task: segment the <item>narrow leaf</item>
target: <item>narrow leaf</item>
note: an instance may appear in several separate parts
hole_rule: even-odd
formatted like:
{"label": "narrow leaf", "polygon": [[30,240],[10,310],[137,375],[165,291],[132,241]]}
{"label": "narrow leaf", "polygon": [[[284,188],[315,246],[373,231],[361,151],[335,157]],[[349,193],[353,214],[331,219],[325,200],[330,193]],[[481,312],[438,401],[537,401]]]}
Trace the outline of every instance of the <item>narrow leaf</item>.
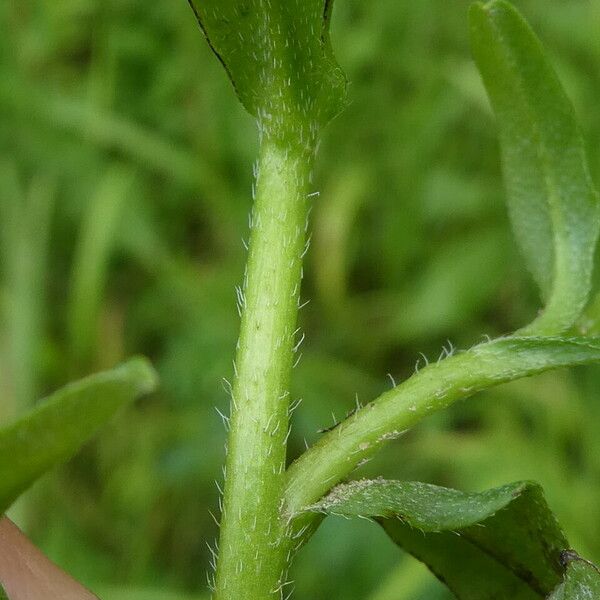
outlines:
{"label": "narrow leaf", "polygon": [[562,554],[563,561],[566,565],[566,572],[564,581],[553,593],[548,600],[589,600],[600,598],[600,571],[594,564],[580,557],[573,551],[567,551]]}
{"label": "narrow leaf", "polygon": [[600,227],[599,200],[590,176],[583,142],[575,117],[573,108],[545,54],[540,42],[520,14],[505,0],[493,0],[485,4],[477,3],[471,7],[470,20],[472,50],[497,118],[510,216],[516,236],[529,268],[540,288],[546,307],[543,313],[521,333],[532,335],[553,335],[568,329],[576,320],[585,306],[590,290],[594,251]]}
{"label": "narrow leaf", "polygon": [[344,104],[346,83],[345,78],[334,58],[329,39],[329,24],[333,0],[195,0],[188,0],[209,43],[224,66],[242,103],[249,112],[257,118],[264,129],[271,133],[284,133],[291,122],[315,125],[323,124],[340,111]]}
{"label": "narrow leaf", "polygon": [[84,216],[73,262],[72,285],[68,318],[68,324],[73,360],[77,359],[78,366],[86,365],[90,358],[96,341],[95,334],[110,255],[113,249],[116,230],[120,221],[119,217],[126,199],[130,196],[133,180],[130,173],[120,168],[113,167],[102,180],[95,195],[90,201]]}
{"label": "narrow leaf", "polygon": [[0,514],[4,512],[20,494],[49,469],[71,457],[85,441],[123,405],[154,389],[157,382],[156,373],[144,358],[136,358],[114,369],[91,376],[69,385],[53,394],[32,412],[0,431]]}
{"label": "narrow leaf", "polygon": [[0,585],[0,600],[8,600],[8,596],[7,596],[5,591],[1,584]]}
{"label": "narrow leaf", "polygon": [[192,596],[160,589],[146,588],[130,588],[108,587],[104,586],[97,590],[95,590],[98,594],[100,598],[108,600],[209,600],[205,595],[200,596],[196,595]]}
{"label": "narrow leaf", "polygon": [[459,599],[509,598],[530,599],[545,597],[561,582],[563,571],[561,552],[569,546],[545,500],[538,484],[527,482],[514,483],[480,493],[467,493],[422,483],[380,480],[360,481],[340,485],[309,510],[352,517],[357,516],[376,518],[396,543],[422,561],[448,586]]}

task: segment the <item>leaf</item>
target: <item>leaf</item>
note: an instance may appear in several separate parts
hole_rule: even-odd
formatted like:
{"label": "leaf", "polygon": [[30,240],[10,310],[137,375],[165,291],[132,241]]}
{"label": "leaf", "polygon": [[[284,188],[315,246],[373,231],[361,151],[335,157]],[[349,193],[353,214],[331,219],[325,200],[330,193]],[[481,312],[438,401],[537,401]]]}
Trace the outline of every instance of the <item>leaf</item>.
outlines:
{"label": "leaf", "polygon": [[120,221],[120,217],[124,203],[129,198],[134,180],[130,172],[114,166],[105,176],[101,182],[96,193],[89,203],[83,221],[73,261],[71,294],[68,315],[68,326],[73,360],[77,359],[79,365],[85,365],[92,356],[96,340],[95,336],[110,255],[114,248],[115,233]]}
{"label": "leaf", "polygon": [[557,588],[549,598],[549,600],[592,600],[596,598],[600,598],[600,572],[596,566],[590,562],[580,557],[573,551],[564,551],[561,557],[563,562],[566,566],[565,580]]}
{"label": "leaf", "polygon": [[99,597],[108,600],[209,600],[205,595],[200,595],[191,596],[169,591],[149,588],[135,588],[103,587],[97,591]]}
{"label": "leaf", "polygon": [[[224,66],[242,103],[248,111],[258,119],[262,129],[270,133],[288,133],[290,123],[314,126],[324,124],[344,107],[346,80],[334,57],[329,38],[329,25],[333,0],[188,0],[212,49]],[[303,129],[307,137],[312,133]]]}
{"label": "leaf", "polygon": [[8,600],[8,596],[7,596],[5,591],[1,584],[0,585],[0,600]]}
{"label": "leaf", "polygon": [[3,334],[6,350],[3,359],[11,376],[11,393],[6,395],[0,408],[0,418],[13,418],[19,411],[30,408],[37,396],[36,362],[44,332],[44,318],[50,234],[56,196],[53,179],[43,176],[36,176],[26,190],[21,188],[17,162],[0,160],[0,195],[3,199],[0,203],[0,264],[3,270],[2,278],[3,300]]}
{"label": "leaf", "polygon": [[583,141],[575,117],[573,108],[545,54],[540,42],[520,14],[505,0],[493,0],[485,4],[477,3],[471,7],[470,20],[472,50],[497,118],[509,210],[514,231],[529,268],[541,290],[546,306],[541,315],[520,333],[540,335],[553,335],[568,329],[576,320],[585,306],[590,291],[594,252],[600,225],[598,195],[591,180]]}
{"label": "leaf", "polygon": [[54,393],[37,408],[16,422],[0,431],[0,514],[4,512],[34,481],[52,467],[70,458],[88,438],[123,405],[155,389],[157,382],[156,374],[145,358],[135,358],[112,370],[96,374],[69,385]]}
{"label": "leaf", "polygon": [[563,572],[560,553],[569,545],[545,501],[541,488],[536,483],[522,482],[510,484],[480,493],[467,493],[423,483],[379,480],[357,481],[337,486],[329,495],[308,510],[351,517],[356,516],[376,518],[396,543],[421,561],[462,600],[482,600],[496,598],[534,599],[547,596],[561,581]]}

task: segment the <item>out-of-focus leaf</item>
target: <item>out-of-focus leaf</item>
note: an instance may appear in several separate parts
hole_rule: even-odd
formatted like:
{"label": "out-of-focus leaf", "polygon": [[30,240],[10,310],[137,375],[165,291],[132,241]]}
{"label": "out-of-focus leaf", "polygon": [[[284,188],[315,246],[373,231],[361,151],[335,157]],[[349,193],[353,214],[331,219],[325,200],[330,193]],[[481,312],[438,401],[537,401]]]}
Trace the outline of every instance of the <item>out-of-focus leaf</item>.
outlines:
{"label": "out-of-focus leaf", "polygon": [[0,267],[3,271],[0,283],[6,294],[0,314],[5,320],[6,365],[11,375],[11,383],[7,387],[0,411],[0,418],[13,418],[19,411],[28,409],[37,397],[37,377],[41,344],[44,334],[45,307],[50,231],[56,198],[54,182],[50,178],[42,176],[35,177],[27,190],[21,188],[20,175],[16,163],[1,161],[0,166]]}
{"label": "out-of-focus leaf", "polygon": [[123,405],[144,394],[151,392],[157,385],[156,374],[146,359],[135,358],[109,371],[96,374],[69,385],[53,394],[32,412],[0,431],[0,513],[4,512],[20,494],[49,469],[72,456],[89,437]]}
{"label": "out-of-focus leaf", "polygon": [[317,292],[325,308],[335,315],[346,300],[348,280],[352,231],[369,185],[369,177],[365,170],[353,164],[331,175],[332,183],[315,206],[316,212],[314,219],[313,249],[312,254],[315,258],[313,262]]}
{"label": "out-of-focus leaf", "polygon": [[567,551],[562,553],[562,559],[566,566],[565,581],[559,585],[549,598],[549,600],[592,600],[600,597],[600,572],[596,566],[588,561],[581,558],[575,552]]}
{"label": "out-of-focus leaf", "polygon": [[101,588],[98,592],[101,598],[108,600],[207,600],[206,595],[198,596],[193,596],[181,594],[164,590],[141,588],[112,588]]}
{"label": "out-of-focus leaf", "polygon": [[96,338],[97,320],[100,308],[108,264],[122,207],[134,182],[130,173],[122,169],[115,168],[108,172],[91,201],[84,218],[73,263],[72,286],[68,322],[72,356],[80,365],[84,365],[91,357]]}
{"label": "out-of-focus leaf", "polygon": [[[403,343],[428,336],[431,338],[454,332],[467,317],[483,310],[497,294],[504,272],[505,247],[506,235],[496,227],[478,231],[471,235],[462,235],[459,240],[448,241],[420,272],[410,290],[394,298],[394,307],[388,316],[380,337],[388,336]],[[372,303],[380,310],[379,305]]]}
{"label": "out-of-focus leaf", "polygon": [[530,599],[545,597],[560,583],[563,571],[561,555],[568,544],[552,513],[547,506],[540,486],[529,482],[518,482],[480,493],[467,493],[423,483],[388,481],[381,479],[358,481],[340,485],[309,510],[351,517],[356,516],[376,518],[397,544],[426,564],[436,576],[448,586],[459,599],[507,598]]}
{"label": "out-of-focus leaf", "polygon": [[323,124],[340,111],[344,103],[346,80],[333,55],[329,38],[329,25],[333,0],[243,0],[188,0],[212,49],[224,66],[242,103],[249,112],[256,117],[266,131],[283,133],[291,124]]}
{"label": "out-of-focus leaf", "polygon": [[432,579],[426,566],[420,562],[409,557],[405,557],[399,565],[384,578],[380,585],[371,596],[367,600],[398,600],[400,591],[407,598],[414,599],[427,597],[418,593],[428,586],[437,585],[441,588],[440,584]]}
{"label": "out-of-focus leaf", "polygon": [[8,598],[4,589],[0,583],[0,600],[8,600]]}
{"label": "out-of-focus leaf", "polygon": [[515,233],[529,267],[541,290],[546,308],[522,333],[551,335],[566,330],[575,322],[586,304],[591,284],[594,251],[600,226],[598,195],[590,177],[584,145],[575,117],[573,108],[548,60],[538,39],[520,14],[505,0],[493,0],[485,4],[479,3],[472,6],[470,14],[471,37],[473,53],[497,117],[510,215]]}

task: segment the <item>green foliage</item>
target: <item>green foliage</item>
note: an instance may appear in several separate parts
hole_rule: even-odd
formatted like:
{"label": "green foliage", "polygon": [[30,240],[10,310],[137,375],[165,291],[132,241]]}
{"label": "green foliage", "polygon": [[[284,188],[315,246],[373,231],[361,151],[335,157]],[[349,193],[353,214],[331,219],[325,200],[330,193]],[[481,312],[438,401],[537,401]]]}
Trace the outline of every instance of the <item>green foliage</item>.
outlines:
{"label": "green foliage", "polygon": [[157,590],[150,588],[139,589],[131,588],[110,588],[106,589],[100,589],[98,593],[103,598],[110,600],[206,600],[204,596],[193,596],[182,595],[161,590]]}
{"label": "green foliage", "polygon": [[[599,222],[598,199],[589,176],[582,142],[570,105],[533,32],[511,5],[501,0],[473,6],[470,13],[473,49],[500,122],[502,146],[513,222],[532,269],[549,300],[545,313],[518,334],[552,335],[566,330],[578,319],[589,294]],[[529,598],[550,593],[559,581],[558,556],[567,545],[561,533],[542,525],[534,508],[540,499],[524,502],[528,510],[502,523],[499,529],[487,522],[499,507],[481,517],[471,511],[464,496],[459,507],[437,506],[439,491],[434,491],[433,514],[406,515],[407,505],[418,506],[431,500],[412,484],[390,484],[394,489],[381,491],[386,482],[339,487],[323,505],[334,511],[343,507],[367,516],[399,516],[408,525],[387,526],[393,538],[423,559],[460,598],[478,598],[487,585],[491,596]],[[555,367],[570,354],[571,344],[588,348],[590,360],[597,360],[598,340],[562,340],[542,337],[501,340],[475,347],[468,353],[446,358],[356,412],[298,460],[290,469],[287,494],[288,514],[299,514],[302,506],[315,501],[332,485],[348,475],[354,468],[373,455],[382,443],[400,436],[421,418],[481,389]],[[444,528],[442,516],[449,510],[471,519],[464,523],[446,523],[446,530],[460,530],[461,543],[449,535],[425,542],[413,528],[439,533]],[[476,529],[466,534],[462,528],[472,528],[481,521],[487,521],[483,540]],[[299,526],[310,535],[310,518],[302,517]],[[523,530],[517,522],[536,523],[534,530]],[[543,519],[547,525],[554,523],[546,507]],[[482,498],[476,499],[475,508],[488,508]],[[363,494],[355,504],[354,486]],[[522,490],[508,489],[510,500]],[[492,554],[501,564],[500,569],[487,554]],[[527,539],[538,547],[532,552]],[[477,560],[477,548],[485,550]],[[506,488],[491,495],[506,493]]]}
{"label": "green foliage", "polygon": [[101,182],[85,216],[73,263],[72,286],[68,319],[72,360],[77,362],[78,366],[85,366],[90,360],[98,341],[96,331],[101,301],[111,252],[115,239],[124,204],[129,195],[133,182],[132,177],[121,169],[115,169],[108,172]]}
{"label": "green foliage", "polygon": [[314,137],[316,127],[327,122],[340,111],[345,99],[345,78],[333,55],[329,38],[329,27],[333,0],[247,0],[240,2],[233,0],[216,0],[208,2],[189,0],[211,47],[224,66],[242,103],[249,112],[257,118],[263,131],[277,135],[304,130],[304,144]]}
{"label": "green foliage", "polygon": [[[107,172],[117,165],[136,179],[113,242],[104,288],[99,288],[94,327],[101,339],[89,368],[102,369],[132,352],[150,353],[164,383],[153,402],[134,407],[54,478],[42,498],[30,498],[33,523],[28,532],[54,559],[83,580],[204,592],[210,554],[203,542],[213,538],[217,529],[205,507],[218,508],[213,480],[220,477],[224,432],[212,406],[227,404],[220,377],[231,378],[237,321],[232,290],[243,270],[242,236],[249,206],[250,166],[256,151],[254,123],[243,114],[214,58],[203,48],[184,2],[131,0],[104,2],[27,0],[20,4],[0,3],[0,114],[0,150],[12,160],[20,186],[27,196],[33,177],[50,178],[55,198],[50,247],[45,255],[47,282],[35,335],[39,349],[30,361],[39,390],[53,389],[70,378],[69,341],[64,337],[65,295],[72,289],[73,245]],[[376,2],[338,1],[332,32],[338,56],[352,83],[350,105],[327,129],[313,186],[322,192],[312,211],[313,245],[307,257],[303,295],[312,302],[300,313],[306,335],[302,359],[294,373],[292,397],[305,399],[294,415],[289,452],[292,459],[321,436],[316,431],[352,410],[355,401],[377,397],[386,387],[385,372],[404,380],[421,351],[434,363],[448,337],[458,348],[470,347],[483,331],[493,336],[514,330],[536,311],[537,301],[508,236],[489,110],[466,44],[465,17],[468,1]],[[483,489],[506,482],[539,477],[574,546],[598,562],[600,558],[598,369],[579,367],[501,386],[426,420],[360,469],[359,475],[433,481],[461,489]],[[325,524],[292,572],[298,599],[367,598],[381,583],[396,590],[388,598],[418,600],[448,598],[432,581],[411,577],[410,589],[385,572],[399,557],[379,528],[352,530],[353,523],[337,520]],[[519,4],[543,38],[584,124],[593,175],[600,171],[600,115],[597,109],[600,49],[596,41],[599,0],[579,3],[556,0],[530,0]],[[11,322],[3,312],[0,370],[4,410],[10,402],[12,377],[25,363],[9,358],[5,335]],[[344,219],[345,235],[333,236],[328,222]],[[336,282],[329,275],[330,261],[342,256]],[[3,263],[0,302],[9,300]],[[335,569],[322,578],[322,566],[334,557]]]}
{"label": "green foliage", "polygon": [[518,12],[506,0],[493,0],[486,4],[476,3],[470,11],[471,36],[473,53],[497,116],[501,144],[504,172],[512,224],[530,269],[541,289],[546,305],[545,311],[523,333],[550,335],[560,333],[574,324],[586,304],[591,286],[594,253],[600,227],[599,198],[591,180],[583,141],[570,103],[536,36]]}
{"label": "green foliage", "polygon": [[0,583],[0,600],[8,600],[8,598],[4,589]]}
{"label": "green foliage", "polygon": [[237,290],[241,325],[235,360],[236,370],[231,394],[230,427],[218,555],[216,565],[215,598],[280,598],[292,557],[285,549],[286,527],[280,515],[288,435],[291,373],[296,343],[295,335],[309,210],[308,205],[314,154],[320,139],[320,128],[338,113],[344,99],[345,80],[334,59],[328,38],[332,1],[258,1],[190,2],[203,32],[228,73],[243,105],[256,117],[259,129],[260,150],[255,169],[255,200],[250,221],[251,236],[243,286]]}
{"label": "green foliage", "polygon": [[386,443],[399,437],[423,418],[479,391],[517,379],[542,373],[547,370],[596,362],[600,361],[600,338],[507,337],[478,345],[467,351],[457,353],[424,368],[404,382],[357,411],[324,436],[288,469],[287,486],[287,513],[293,515],[300,513],[304,507],[313,503],[333,485],[349,475],[360,463],[369,458]]}
{"label": "green foliage", "polygon": [[549,600],[584,600],[599,597],[600,593],[600,572],[597,567],[588,561],[581,558],[575,553],[571,551],[567,551],[562,554],[562,559],[566,566],[565,582],[558,587],[549,598]]}
{"label": "green foliage", "polygon": [[13,419],[20,411],[28,409],[37,397],[37,376],[35,366],[41,352],[40,331],[43,318],[50,225],[56,199],[53,179],[39,175],[25,188],[19,179],[16,164],[12,161],[3,158],[0,162],[0,258],[4,276],[5,343],[9,349],[8,361],[13,385],[13,393],[5,398],[0,409],[0,418]]}
{"label": "green foliage", "polygon": [[94,375],[66,387],[54,393],[36,409],[0,431],[0,513],[5,512],[21,493],[50,468],[70,458],[95,431],[114,414],[118,408],[144,394],[151,392],[156,387],[156,375],[146,359],[136,358],[110,371]]}
{"label": "green foliage", "polygon": [[[500,122],[505,172],[514,227],[548,303],[544,313],[516,335],[537,337],[510,337],[483,344],[453,358],[452,347],[440,359],[365,407],[357,410],[298,459],[289,470],[286,515],[299,517],[297,537],[309,538],[315,521],[302,510],[375,453],[383,443],[400,436],[422,418],[478,390],[559,366],[580,343],[590,361],[598,361],[598,339],[563,339],[548,337],[567,330],[578,319],[588,299],[599,227],[598,197],[590,180],[582,141],[570,105],[533,32],[512,6],[502,0],[495,0],[487,4],[475,4],[470,11],[473,49]],[[545,504],[540,507],[541,490],[530,486],[518,491],[513,487],[491,492],[492,500],[505,496],[500,506],[490,508],[482,497],[468,498],[452,491],[457,507],[448,502],[448,492],[430,489],[433,502],[418,484],[389,484],[385,482],[363,482],[337,488],[324,503],[313,505],[313,509],[366,516],[398,516],[404,524],[385,525],[392,538],[425,562],[461,598],[480,599],[482,590],[491,597],[535,598],[548,595],[560,581],[560,553],[568,546]],[[448,534],[425,541],[414,528],[424,531],[459,531],[461,542]],[[496,511],[522,496],[524,506],[495,515]],[[433,512],[410,514],[410,509],[425,503]],[[444,524],[444,518],[456,519],[457,515],[468,519]],[[485,524],[483,535],[475,526]],[[483,519],[476,511],[484,510]]]}
{"label": "green foliage", "polygon": [[[545,598],[561,583],[564,570],[563,560],[568,543],[546,503],[541,488],[536,484],[523,482],[507,485],[480,493],[467,493],[422,483],[388,481],[381,479],[356,481],[338,486],[326,497],[314,505],[309,510],[347,517],[370,517],[379,521],[394,542],[426,564],[436,576],[448,586],[459,599],[474,600],[484,598],[517,598],[522,599]],[[581,559],[577,564],[584,565],[589,582],[582,582],[583,574],[567,568],[565,586],[573,590],[575,585],[597,585],[598,571]]]}

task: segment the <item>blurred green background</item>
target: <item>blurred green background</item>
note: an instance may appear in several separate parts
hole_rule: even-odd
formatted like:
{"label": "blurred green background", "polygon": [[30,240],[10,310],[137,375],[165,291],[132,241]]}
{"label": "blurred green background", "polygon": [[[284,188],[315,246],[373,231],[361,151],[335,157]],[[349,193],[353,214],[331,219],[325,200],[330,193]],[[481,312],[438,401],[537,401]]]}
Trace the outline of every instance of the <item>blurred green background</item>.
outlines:
{"label": "blurred green background", "polygon": [[[69,464],[42,480],[14,510],[14,515],[48,555],[109,600],[205,598],[210,550],[217,531],[208,509],[216,513],[225,433],[216,409],[228,406],[221,378],[230,378],[238,323],[234,287],[242,278],[256,136],[255,125],[238,104],[218,61],[210,54],[185,0],[2,0],[0,10],[0,421],[5,423],[55,387],[139,352],[148,355],[161,373],[161,392],[124,412]],[[436,360],[444,344],[464,347],[522,325],[536,313],[539,299],[514,245],[506,215],[494,122],[468,48],[466,0],[376,1],[338,0],[333,23],[334,46],[351,82],[349,108],[327,128],[318,162],[317,187],[321,192],[312,212],[313,239],[305,270],[301,324],[306,333],[302,359],[294,374],[293,395],[304,400],[294,416],[290,458],[320,437],[317,431],[351,410],[356,398],[367,402],[391,385],[388,372],[398,381],[410,375],[421,353]],[[600,368],[580,368],[513,383],[481,395],[427,421],[396,442],[357,474],[420,480],[472,490],[525,478],[540,480],[573,545],[589,558],[600,561]],[[372,523],[329,519],[301,553],[292,573],[298,600],[412,600],[449,598],[421,566],[402,555]],[[600,0],[519,0],[518,4],[543,40],[574,103],[588,143],[594,177],[600,177]]]}

